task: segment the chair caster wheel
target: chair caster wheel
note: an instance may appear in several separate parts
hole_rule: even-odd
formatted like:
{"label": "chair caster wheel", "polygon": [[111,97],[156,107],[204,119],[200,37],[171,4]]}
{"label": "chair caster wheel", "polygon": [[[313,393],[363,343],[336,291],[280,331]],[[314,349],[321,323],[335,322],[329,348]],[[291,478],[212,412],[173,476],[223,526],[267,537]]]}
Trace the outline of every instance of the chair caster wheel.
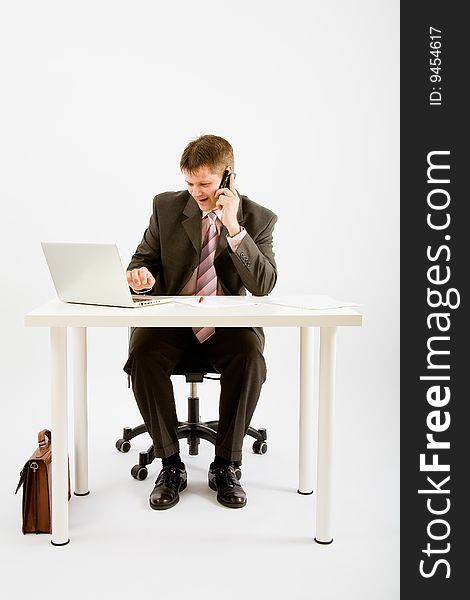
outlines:
{"label": "chair caster wheel", "polygon": [[122,439],[118,439],[115,445],[118,451],[124,453],[126,453],[130,451],[131,445],[130,441],[120,438]]}
{"label": "chair caster wheel", "polygon": [[238,480],[240,480],[242,476],[242,472],[240,467],[234,467],[235,474]]}
{"label": "chair caster wheel", "polygon": [[146,467],[140,465],[136,465],[132,467],[131,472],[131,476],[135,479],[140,480],[142,481],[146,479],[148,475],[148,471]]}
{"label": "chair caster wheel", "polygon": [[257,454],[265,454],[267,451],[267,443],[264,441],[260,441],[256,440],[253,444],[252,448],[254,453]]}

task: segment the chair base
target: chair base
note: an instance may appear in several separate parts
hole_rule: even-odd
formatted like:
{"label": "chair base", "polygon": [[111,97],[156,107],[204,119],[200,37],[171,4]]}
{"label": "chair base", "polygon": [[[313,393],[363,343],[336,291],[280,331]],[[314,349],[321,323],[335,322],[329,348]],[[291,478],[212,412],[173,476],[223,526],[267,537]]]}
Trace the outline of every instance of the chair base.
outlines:
{"label": "chair base", "polygon": [[[215,445],[217,431],[218,421],[192,423],[188,422],[179,422],[177,433],[179,439],[187,438],[189,449],[189,455],[198,455],[199,451],[199,444],[201,439],[207,440]],[[147,427],[143,424],[133,428],[127,427],[123,429],[123,437],[116,442],[116,447],[122,452],[128,452],[130,449],[130,440],[147,431]],[[246,434],[254,438],[253,451],[257,454],[264,454],[267,450],[267,433],[265,428],[257,429],[249,427]],[[155,458],[154,448],[153,443],[147,450],[139,452],[139,467],[145,467],[153,462]],[[235,466],[241,466],[241,461],[234,461]]]}
{"label": "chair base", "polygon": [[[215,445],[218,421],[196,423],[184,422],[178,422],[178,439],[186,438],[188,441],[190,455],[197,455],[199,452],[199,447],[200,439],[205,439]],[[147,450],[139,452],[139,463],[133,466],[131,470],[132,477],[139,480],[145,480],[148,474],[147,466],[153,462],[155,458],[154,448],[153,443]],[[123,437],[116,442],[117,449],[122,452],[128,452],[131,446],[130,440],[147,431],[146,426],[143,424],[133,428],[127,427],[123,429]],[[267,450],[267,433],[265,428],[257,429],[250,426],[246,433],[255,439],[252,448],[254,453],[259,454],[264,454]],[[241,477],[241,461],[234,461],[235,471],[239,480]]]}
{"label": "chair base", "polygon": [[[191,394],[188,398],[188,420],[178,422],[177,433],[178,439],[187,438],[190,455],[198,455],[200,440],[204,439],[215,445],[219,422],[217,420],[205,422],[200,421],[199,408],[199,399],[196,394],[195,383],[203,381],[203,373],[185,373],[186,379],[191,385]],[[136,479],[143,480],[148,476],[147,465],[151,464],[155,458],[153,443],[147,450],[139,452],[139,463],[131,469],[131,475]],[[116,448],[121,452],[128,452],[131,447],[130,440],[147,431],[146,425],[142,424],[132,428],[124,427],[122,437],[116,441]],[[246,434],[255,439],[252,448],[255,454],[264,454],[267,450],[267,433],[265,428],[257,429],[249,427]],[[241,461],[234,461],[235,469],[239,480],[241,476]]]}

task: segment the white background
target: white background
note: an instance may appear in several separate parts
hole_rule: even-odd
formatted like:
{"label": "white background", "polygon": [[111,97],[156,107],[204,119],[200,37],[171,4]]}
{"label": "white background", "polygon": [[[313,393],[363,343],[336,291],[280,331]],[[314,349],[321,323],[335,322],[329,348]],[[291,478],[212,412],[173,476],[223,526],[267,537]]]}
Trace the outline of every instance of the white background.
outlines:
{"label": "white background", "polygon": [[[237,597],[398,599],[399,457],[398,435],[399,161],[399,2],[390,0],[268,2],[243,0],[230,4],[216,2],[28,1],[0,5],[1,108],[0,177],[2,278],[1,343],[3,455],[1,530],[2,580],[25,595],[42,588],[50,597],[79,596],[87,585],[94,595],[185,593],[194,598]],[[279,276],[274,294],[325,294],[362,304],[364,328],[339,329],[335,418],[334,545],[322,548],[312,541],[315,498],[297,496],[297,454],[298,330],[266,329],[268,377],[252,424],[268,428],[269,450],[264,457],[254,456],[247,441],[243,480],[249,501],[244,511],[229,511],[217,505],[204,480],[213,449],[203,442],[200,456],[189,458],[181,445],[191,481],[176,509],[155,514],[146,504],[159,465],[154,464],[147,482],[134,482],[127,473],[148,440],[136,441],[132,455],[119,455],[113,447],[122,427],[141,421],[121,369],[127,353],[125,330],[90,330],[90,497],[71,502],[71,545],[53,549],[47,536],[23,536],[20,532],[20,495],[13,497],[19,469],[34,449],[37,430],[50,425],[48,331],[23,327],[23,315],[55,294],[39,241],[117,241],[125,265],[143,235],[155,193],[185,188],[178,164],[186,143],[204,132],[226,137],[235,148],[236,189],[273,210],[279,217],[274,240]],[[208,381],[201,389],[202,417],[215,418],[218,385]],[[186,386],[177,381],[178,407],[184,416]]]}

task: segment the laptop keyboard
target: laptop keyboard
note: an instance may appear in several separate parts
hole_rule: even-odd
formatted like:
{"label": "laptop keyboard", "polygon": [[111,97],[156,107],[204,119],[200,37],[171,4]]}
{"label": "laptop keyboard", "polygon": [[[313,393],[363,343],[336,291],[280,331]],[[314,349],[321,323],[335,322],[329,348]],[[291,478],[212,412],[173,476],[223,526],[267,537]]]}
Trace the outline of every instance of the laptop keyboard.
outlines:
{"label": "laptop keyboard", "polygon": [[134,302],[143,303],[149,303],[155,301],[151,299],[147,299],[143,296],[138,296],[140,295],[134,296],[133,294],[132,298]]}

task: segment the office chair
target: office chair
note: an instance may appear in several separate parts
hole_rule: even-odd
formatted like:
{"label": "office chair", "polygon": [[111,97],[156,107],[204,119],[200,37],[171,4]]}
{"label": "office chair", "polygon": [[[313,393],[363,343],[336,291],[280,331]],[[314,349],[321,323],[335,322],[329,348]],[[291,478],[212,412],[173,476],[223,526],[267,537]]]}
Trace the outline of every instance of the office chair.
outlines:
{"label": "office chair", "polygon": [[[189,455],[198,455],[200,439],[206,440],[215,445],[218,421],[201,422],[199,412],[199,398],[197,394],[197,383],[202,383],[204,379],[221,379],[215,374],[212,366],[201,357],[192,355],[184,357],[176,366],[172,374],[185,376],[186,382],[190,384],[190,392],[188,398],[188,421],[179,421],[177,432],[179,439],[186,438],[189,448]],[[131,476],[138,480],[145,480],[148,474],[147,465],[151,464],[155,457],[153,444],[148,450],[139,453],[139,463],[133,466],[131,470]],[[115,445],[120,452],[127,453],[131,447],[130,440],[147,431],[145,423],[133,428],[124,427],[122,438],[118,439]],[[254,454],[264,454],[267,450],[267,433],[265,428],[257,429],[250,426],[246,434],[256,439],[252,446]],[[239,480],[241,476],[240,463],[235,463],[235,471]],[[130,377],[127,382],[130,388]]]}

